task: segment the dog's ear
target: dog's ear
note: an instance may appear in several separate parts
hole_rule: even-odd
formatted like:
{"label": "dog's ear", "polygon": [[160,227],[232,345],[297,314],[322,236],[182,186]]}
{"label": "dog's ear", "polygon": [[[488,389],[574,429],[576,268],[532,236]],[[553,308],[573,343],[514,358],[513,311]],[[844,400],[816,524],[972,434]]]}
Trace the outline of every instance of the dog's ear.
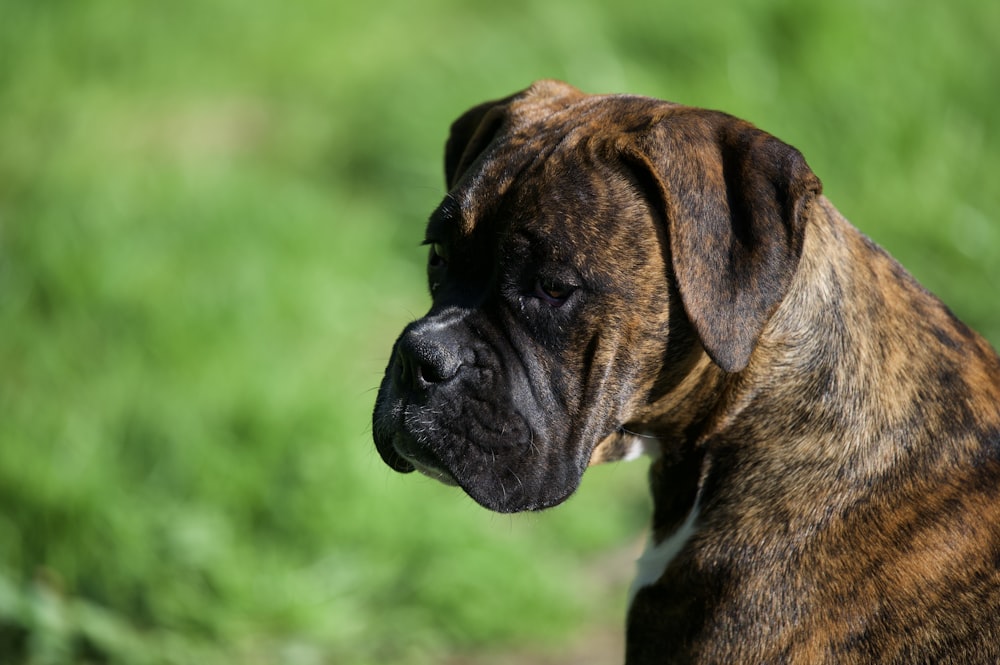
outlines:
{"label": "dog's ear", "polygon": [[746,367],[765,325],[787,293],[799,263],[810,206],[821,192],[821,184],[796,149],[743,121],[721,113],[689,110],[675,111],[645,128],[642,139],[631,143],[643,165],[651,174],[668,228],[672,265],[684,308],[709,356],[726,372],[738,372]]}
{"label": "dog's ear", "polygon": [[505,110],[508,104],[516,95],[502,99],[486,102],[469,109],[452,123],[445,147],[445,177],[447,189],[451,189],[468,168],[489,144],[496,134],[506,118]]}

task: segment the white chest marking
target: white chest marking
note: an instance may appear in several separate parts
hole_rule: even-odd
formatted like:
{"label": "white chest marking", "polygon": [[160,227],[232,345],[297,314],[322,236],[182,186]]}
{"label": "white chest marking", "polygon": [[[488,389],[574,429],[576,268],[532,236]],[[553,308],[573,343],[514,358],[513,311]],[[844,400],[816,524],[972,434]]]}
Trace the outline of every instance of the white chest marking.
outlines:
{"label": "white chest marking", "polygon": [[653,543],[653,534],[650,534],[646,547],[637,561],[637,574],[630,588],[629,594],[628,605],[631,606],[639,590],[656,582],[663,574],[669,564],[697,531],[696,523],[700,510],[700,501],[701,495],[699,490],[691,510],[683,522],[675,532],[658,544]]}
{"label": "white chest marking", "polygon": [[638,459],[643,456],[648,456],[654,460],[660,457],[662,453],[662,445],[658,439],[654,436],[646,434],[631,434],[627,451],[621,461],[632,461]]}

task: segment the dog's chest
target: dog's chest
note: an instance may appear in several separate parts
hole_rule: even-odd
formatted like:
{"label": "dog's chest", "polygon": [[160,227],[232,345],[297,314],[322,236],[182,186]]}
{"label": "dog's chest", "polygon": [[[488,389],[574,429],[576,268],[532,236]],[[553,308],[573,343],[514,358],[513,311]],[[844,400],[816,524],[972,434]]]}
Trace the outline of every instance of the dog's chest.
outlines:
{"label": "dog's chest", "polygon": [[654,534],[650,534],[646,547],[637,561],[637,572],[629,591],[629,607],[639,590],[658,581],[673,560],[697,531],[697,522],[700,511],[700,492],[690,511],[680,526],[669,536],[660,542],[656,544]]}

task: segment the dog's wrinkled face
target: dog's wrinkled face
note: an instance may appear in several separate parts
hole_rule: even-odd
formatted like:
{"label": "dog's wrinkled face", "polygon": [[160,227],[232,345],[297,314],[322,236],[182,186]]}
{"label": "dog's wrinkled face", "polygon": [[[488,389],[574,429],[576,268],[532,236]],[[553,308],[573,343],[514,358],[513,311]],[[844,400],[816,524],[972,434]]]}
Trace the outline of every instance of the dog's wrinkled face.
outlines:
{"label": "dog's wrinkled face", "polygon": [[[642,376],[656,375],[646,358],[662,357],[667,336],[667,289],[662,240],[649,207],[625,172],[593,161],[588,144],[566,142],[542,157],[552,139],[539,135],[534,142],[504,149],[452,192],[431,217],[426,240],[429,245],[428,276],[433,303],[429,314],[407,327],[396,344],[378,398],[374,431],[381,455],[397,470],[418,469],[443,480],[456,482],[485,507],[501,511],[540,509],[562,501],[577,487],[594,446],[622,423]],[[635,343],[651,339],[660,348],[639,350]],[[641,283],[628,279],[627,275],[644,276]],[[510,168],[519,173],[505,183]]]}
{"label": "dog's wrinkled face", "polygon": [[[637,410],[651,401],[673,358],[692,347],[691,325],[711,356],[723,366],[745,364],[749,351],[730,341],[714,343],[711,336],[725,337],[728,318],[714,313],[713,281],[726,271],[740,270],[741,252],[759,251],[740,238],[721,269],[706,260],[672,261],[672,245],[723,245],[725,236],[703,242],[698,233],[674,228],[689,217],[730,216],[725,172],[700,172],[696,164],[671,177],[681,153],[653,154],[646,146],[656,126],[678,106],[650,99],[589,97],[563,84],[543,83],[511,98],[472,109],[453,125],[445,156],[449,193],[430,219],[425,240],[429,247],[428,278],[433,303],[427,315],[407,326],[395,344],[376,402],[373,432],[382,459],[399,472],[419,470],[442,481],[459,485],[482,506],[501,512],[541,509],[561,502],[575,490],[597,444],[621,430]],[[715,124],[698,121],[681,125],[699,139],[683,142],[697,150],[716,145]],[[664,180],[693,179],[705,198],[673,201]],[[755,314],[748,305],[742,325],[752,329]],[[753,310],[772,306],[752,292]],[[756,275],[738,275],[751,292]],[[749,220],[755,205],[738,201]],[[741,293],[720,296],[739,306]],[[657,153],[669,147],[660,139]]]}

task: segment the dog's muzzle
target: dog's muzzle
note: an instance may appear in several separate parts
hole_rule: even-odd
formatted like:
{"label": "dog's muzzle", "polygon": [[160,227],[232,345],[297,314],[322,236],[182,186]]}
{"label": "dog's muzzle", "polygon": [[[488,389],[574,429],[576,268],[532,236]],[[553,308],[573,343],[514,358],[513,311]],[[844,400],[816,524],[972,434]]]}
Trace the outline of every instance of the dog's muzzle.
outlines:
{"label": "dog's muzzle", "polygon": [[408,432],[401,425],[407,408],[425,409],[431,394],[453,381],[459,373],[463,364],[460,353],[460,341],[454,331],[455,316],[439,317],[429,316],[410,324],[397,340],[377,402],[374,429],[376,446],[384,461],[396,471],[407,473],[415,470],[449,485],[457,484],[452,475],[420,439],[421,432]]}

